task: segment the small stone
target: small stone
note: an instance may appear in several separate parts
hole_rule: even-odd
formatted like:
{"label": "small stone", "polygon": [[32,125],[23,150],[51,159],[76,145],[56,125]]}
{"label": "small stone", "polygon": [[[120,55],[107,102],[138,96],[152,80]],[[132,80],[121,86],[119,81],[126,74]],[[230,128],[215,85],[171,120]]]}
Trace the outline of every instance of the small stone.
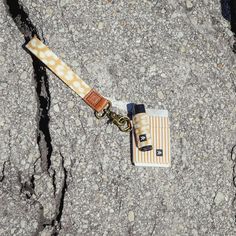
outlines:
{"label": "small stone", "polygon": [[4,126],[5,122],[5,120],[4,119],[0,117],[0,127]]}
{"label": "small stone", "polygon": [[165,14],[166,12],[167,11],[163,8],[161,11],[162,14]]}
{"label": "small stone", "polygon": [[26,170],[29,169],[30,166],[28,162],[27,164],[26,162],[25,167]]}
{"label": "small stone", "polygon": [[4,39],[2,38],[0,38],[0,43],[3,43],[4,41]]}
{"label": "small stone", "polygon": [[61,0],[60,3],[61,7],[63,7],[67,5],[69,1],[70,0]]}
{"label": "small stone", "polygon": [[143,73],[145,72],[145,67],[140,67],[140,72]]}
{"label": "small stone", "polygon": [[187,52],[186,51],[186,48],[183,46],[180,47],[180,52],[183,53]]}
{"label": "small stone", "polygon": [[60,33],[64,33],[65,31],[65,29],[64,28],[61,28],[58,30]]}
{"label": "small stone", "polygon": [[77,60],[73,60],[71,64],[73,67],[78,67],[79,66],[79,62]]}
{"label": "small stone", "polygon": [[68,104],[68,108],[70,108],[70,109],[74,107],[74,105],[75,105],[73,101],[69,101]]}
{"label": "small stone", "polygon": [[20,79],[25,80],[27,79],[28,75],[29,74],[25,71],[22,71],[24,72],[20,75]]}
{"label": "small stone", "polygon": [[104,25],[104,23],[103,22],[99,22],[98,24],[98,28],[99,30],[103,29]]}
{"label": "small stone", "polygon": [[2,65],[4,63],[5,59],[3,56],[0,56],[0,65]]}
{"label": "small stone", "polygon": [[71,163],[71,159],[67,158],[65,158],[64,164],[66,167],[70,167]]}
{"label": "small stone", "polygon": [[227,81],[226,86],[229,90],[230,89],[232,85],[229,81],[228,83]]}
{"label": "small stone", "polygon": [[225,198],[224,194],[222,192],[218,192],[215,198],[215,200],[214,200],[216,205],[219,205]]}
{"label": "small stone", "polygon": [[110,213],[114,213],[114,210],[112,209],[110,209]]}
{"label": "small stone", "polygon": [[164,99],[164,95],[162,91],[158,91],[158,95],[157,93],[159,99],[163,100]]}
{"label": "small stone", "polygon": [[87,120],[88,125],[91,126],[92,126],[94,121],[93,117],[89,117]]}
{"label": "small stone", "polygon": [[167,75],[163,73],[162,72],[160,76],[163,78],[167,78]]}
{"label": "small stone", "polygon": [[55,112],[59,112],[60,110],[59,106],[57,105],[59,104],[57,104],[53,106],[53,109]]}
{"label": "small stone", "polygon": [[93,184],[93,188],[96,192],[97,191],[99,187],[97,187],[99,186],[95,184],[94,186]]}
{"label": "small stone", "polygon": [[219,69],[223,69],[224,65],[223,63],[218,63],[217,66]]}
{"label": "small stone", "polygon": [[131,222],[135,221],[134,220],[134,212],[133,211],[129,211],[128,216],[128,220]]}
{"label": "small stone", "polygon": [[20,224],[21,226],[21,228],[25,228],[26,224],[26,221],[22,220]]}
{"label": "small stone", "polygon": [[184,35],[182,32],[178,32],[177,35],[178,38],[182,38]]}
{"label": "small stone", "polygon": [[186,7],[189,11],[190,10],[193,8],[193,1],[191,0],[186,0]]}
{"label": "small stone", "polygon": [[46,14],[50,16],[53,14],[53,10],[50,8],[46,8]]}
{"label": "small stone", "polygon": [[156,65],[155,64],[150,67],[150,72],[155,72],[156,70]]}

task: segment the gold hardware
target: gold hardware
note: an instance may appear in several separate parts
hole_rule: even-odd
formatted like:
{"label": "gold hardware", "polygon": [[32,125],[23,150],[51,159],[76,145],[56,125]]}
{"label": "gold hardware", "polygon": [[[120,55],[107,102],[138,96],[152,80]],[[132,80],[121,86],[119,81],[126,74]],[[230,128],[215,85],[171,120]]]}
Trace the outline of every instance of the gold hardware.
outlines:
{"label": "gold hardware", "polygon": [[108,103],[106,107],[104,108],[102,112],[99,112],[95,111],[94,113],[96,118],[99,119],[103,118],[106,114],[108,109],[109,110],[110,110],[111,104],[111,103],[109,100]]}
{"label": "gold hardware", "polygon": [[111,106],[111,102],[109,100],[108,106],[103,110],[104,111],[99,113],[95,111],[95,115],[97,119],[101,119],[102,118],[106,115],[110,121],[114,124],[123,132],[130,132],[132,129],[131,123],[129,118],[125,116],[120,115],[116,113],[115,112],[110,110]]}

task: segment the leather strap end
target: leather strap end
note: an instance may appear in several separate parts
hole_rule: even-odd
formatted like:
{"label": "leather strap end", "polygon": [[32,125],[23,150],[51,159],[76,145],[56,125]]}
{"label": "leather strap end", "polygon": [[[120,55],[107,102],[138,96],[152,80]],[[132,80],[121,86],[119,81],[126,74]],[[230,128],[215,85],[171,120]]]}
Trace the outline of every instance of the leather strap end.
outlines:
{"label": "leather strap end", "polygon": [[94,89],[91,89],[88,94],[87,93],[83,99],[89,106],[95,110],[95,111],[100,112],[105,108],[108,103],[108,100],[106,99],[101,95]]}

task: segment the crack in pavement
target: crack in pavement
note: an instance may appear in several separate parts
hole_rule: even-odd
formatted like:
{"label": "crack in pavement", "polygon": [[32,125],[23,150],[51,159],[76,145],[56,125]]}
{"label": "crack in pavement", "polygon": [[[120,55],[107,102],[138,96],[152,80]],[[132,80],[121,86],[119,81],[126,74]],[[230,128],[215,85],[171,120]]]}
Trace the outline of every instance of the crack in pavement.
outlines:
{"label": "crack in pavement", "polygon": [[[44,205],[36,199],[32,198],[32,200],[35,204],[39,204],[39,213],[38,226],[34,234],[35,235],[39,235],[47,226],[51,227],[54,236],[58,235],[61,228],[61,221],[64,205],[64,200],[67,189],[67,171],[64,165],[64,157],[60,151],[61,161],[61,165],[63,172],[63,178],[59,193],[56,195],[57,186],[56,181],[56,177],[57,171],[51,167],[51,158],[53,150],[49,126],[50,117],[49,116],[50,105],[51,99],[49,89],[49,79],[44,64],[33,55],[31,54],[37,98],[37,102],[38,106],[36,118],[37,118],[37,143],[39,148],[42,172],[47,174],[52,180],[53,190],[53,194],[56,204],[54,217],[50,220],[44,216]],[[32,37],[37,36],[40,40],[40,37],[37,29],[31,21],[23,6],[19,2],[19,0],[4,0],[5,7],[9,15],[13,20],[18,29],[24,36],[25,44],[29,42]],[[18,173],[18,180],[20,184],[20,194],[25,194],[26,199],[30,199],[33,195],[37,197],[35,193],[35,178],[36,170],[35,170],[37,159],[34,164],[34,171],[29,180],[22,183],[21,173]],[[4,171],[5,169],[5,163],[4,163],[1,180],[2,183],[5,177]],[[42,36],[43,41],[45,41],[44,37]]]}
{"label": "crack in pavement", "polygon": [[[230,21],[231,27],[231,31],[233,32],[234,36],[233,52],[236,53],[236,1],[234,0],[221,0],[222,15],[226,20]],[[235,190],[236,192],[236,159],[235,154],[236,144],[232,147],[231,151],[231,155],[230,158],[233,163],[232,172],[232,183]],[[234,222],[236,225],[236,193],[235,191],[234,196],[232,202],[232,207],[234,211]],[[236,85],[234,80],[234,76],[235,76],[233,72],[231,75],[231,81],[233,88],[233,92],[236,92]],[[232,74],[234,75],[233,77]]]}
{"label": "crack in pavement", "polygon": [[4,161],[2,169],[2,175],[0,179],[0,182],[4,182],[3,181],[5,177],[5,168],[7,161]]}
{"label": "crack in pavement", "polygon": [[56,208],[57,210],[54,222],[54,230],[52,235],[55,236],[57,236],[61,228],[61,218],[63,213],[64,205],[65,194],[67,189],[67,181],[68,173],[64,165],[64,161],[65,159],[61,152],[60,151],[61,161],[61,168],[62,166],[64,177],[63,175],[63,180],[61,189],[57,197],[57,204]]}
{"label": "crack in pavement", "polygon": [[[232,173],[233,185],[236,190],[236,159],[234,151],[236,147],[236,145],[234,145],[231,150],[231,159],[233,162],[233,171]],[[232,202],[232,207],[235,208],[236,198],[236,193],[235,191],[234,196]],[[235,218],[234,221],[236,224],[236,213],[233,214],[235,214],[234,217]]]}
{"label": "crack in pavement", "polygon": [[[34,71],[35,87],[37,95],[38,109],[37,120],[38,124],[37,131],[37,142],[39,147],[41,158],[41,162],[43,171],[48,171],[51,165],[51,156],[53,149],[52,150],[51,138],[49,129],[49,125],[50,117],[49,119],[50,100],[50,96],[48,78],[45,67],[41,61],[37,59],[34,55],[31,54],[32,62]],[[25,11],[23,7],[18,0],[5,0],[5,5],[8,12],[18,28],[20,32],[24,35],[25,43],[29,42],[29,41],[35,34],[39,39],[40,37],[36,28],[30,20],[28,15]]]}
{"label": "crack in pavement", "polygon": [[[230,0],[229,4],[230,8],[230,16],[231,30],[234,34],[234,39],[236,39],[236,1],[234,0]],[[233,47],[233,52],[236,53],[236,42],[234,42]]]}

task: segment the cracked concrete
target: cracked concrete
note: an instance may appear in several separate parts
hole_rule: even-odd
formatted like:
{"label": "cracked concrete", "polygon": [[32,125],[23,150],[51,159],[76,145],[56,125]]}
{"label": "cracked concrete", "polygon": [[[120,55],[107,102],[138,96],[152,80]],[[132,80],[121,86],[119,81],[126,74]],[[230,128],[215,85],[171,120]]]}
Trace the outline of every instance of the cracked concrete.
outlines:
{"label": "cracked concrete", "polygon": [[[19,1],[10,0],[0,3],[0,68],[1,72],[0,87],[1,94],[0,137],[0,213],[0,235],[169,235],[236,235],[235,216],[236,212],[235,199],[235,169],[236,115],[235,102],[236,96],[235,83],[236,69],[232,43],[233,39],[230,23],[223,18],[221,4],[217,1],[166,0],[120,1],[102,0],[97,2],[68,0],[52,1]],[[25,51],[22,46],[35,33],[47,44],[87,82],[98,89],[104,96],[111,97],[122,104],[126,101],[146,104],[148,108],[169,109],[171,123],[172,159],[172,167],[167,169],[137,168],[130,164],[129,135],[119,132],[116,127],[95,119],[92,112],[85,103],[39,62]]]}

